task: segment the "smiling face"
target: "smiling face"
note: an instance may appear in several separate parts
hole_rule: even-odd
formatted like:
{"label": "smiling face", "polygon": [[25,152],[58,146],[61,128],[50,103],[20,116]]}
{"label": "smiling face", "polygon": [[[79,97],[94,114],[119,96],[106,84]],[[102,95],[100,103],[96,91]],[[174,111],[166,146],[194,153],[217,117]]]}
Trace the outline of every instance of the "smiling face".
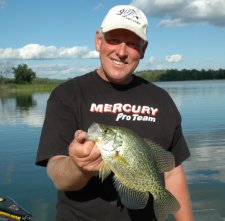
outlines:
{"label": "smiling face", "polygon": [[144,41],[139,37],[132,32],[124,29],[116,29],[106,33],[102,33],[96,32],[96,50],[100,53],[101,67],[96,72],[105,80],[113,83],[120,84],[126,84],[130,82],[132,78],[132,74],[136,68],[139,63],[140,59],[144,57],[145,50],[147,46],[147,42]]}

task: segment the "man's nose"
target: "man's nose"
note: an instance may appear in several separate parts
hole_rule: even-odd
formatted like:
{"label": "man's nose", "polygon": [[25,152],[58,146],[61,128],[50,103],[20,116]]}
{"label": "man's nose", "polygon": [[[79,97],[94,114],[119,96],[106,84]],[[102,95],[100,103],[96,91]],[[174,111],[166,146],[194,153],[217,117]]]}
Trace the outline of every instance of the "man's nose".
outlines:
{"label": "man's nose", "polygon": [[116,52],[118,56],[122,58],[122,57],[126,57],[127,55],[127,46],[125,42],[121,42],[118,46]]}

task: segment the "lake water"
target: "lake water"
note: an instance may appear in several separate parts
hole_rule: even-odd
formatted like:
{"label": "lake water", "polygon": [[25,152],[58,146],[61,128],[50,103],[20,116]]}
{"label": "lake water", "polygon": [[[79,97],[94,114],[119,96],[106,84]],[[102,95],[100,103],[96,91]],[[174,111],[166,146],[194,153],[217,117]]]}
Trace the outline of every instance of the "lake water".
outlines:
{"label": "lake water", "polygon": [[[191,152],[191,158],[184,163],[191,195],[191,198],[196,221],[219,221],[225,220],[225,80],[218,81],[213,81],[162,82],[157,84],[169,92],[181,113],[183,120],[183,130]],[[55,209],[56,191],[46,174],[45,168],[39,167],[34,165],[36,152],[44,116],[46,104],[49,94],[47,93],[35,93],[31,95],[26,95],[3,97],[0,96],[0,194],[8,195],[15,199],[18,203],[32,214],[37,221],[54,221]]]}

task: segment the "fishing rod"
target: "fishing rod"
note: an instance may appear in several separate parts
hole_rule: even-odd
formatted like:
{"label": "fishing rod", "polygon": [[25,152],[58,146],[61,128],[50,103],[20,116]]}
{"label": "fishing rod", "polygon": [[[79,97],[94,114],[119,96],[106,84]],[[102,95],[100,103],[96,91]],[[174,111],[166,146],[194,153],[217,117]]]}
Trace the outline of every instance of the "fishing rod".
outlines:
{"label": "fishing rod", "polygon": [[17,220],[18,221],[34,221],[31,214],[24,209],[16,203],[13,199],[8,196],[2,195],[0,195],[0,221],[13,221]]}

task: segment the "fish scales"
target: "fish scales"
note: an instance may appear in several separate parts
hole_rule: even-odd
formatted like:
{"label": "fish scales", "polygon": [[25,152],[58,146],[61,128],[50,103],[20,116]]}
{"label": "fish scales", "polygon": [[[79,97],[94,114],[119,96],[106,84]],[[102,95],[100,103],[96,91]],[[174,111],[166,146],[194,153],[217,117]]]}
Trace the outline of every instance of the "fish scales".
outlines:
{"label": "fish scales", "polygon": [[[155,178],[159,176],[158,175],[153,165],[148,163],[154,161],[153,156],[149,154],[145,143],[138,137],[134,134],[131,136],[123,136],[123,143],[126,144],[119,153],[128,163],[124,165],[124,168],[121,167],[121,164],[118,164],[115,160],[112,166],[114,172],[123,184],[133,189],[140,191],[148,191],[153,192],[154,185],[158,186],[159,181]],[[151,186],[148,184],[151,183]]]}
{"label": "fish scales", "polygon": [[171,214],[175,213],[180,207],[180,206],[176,199],[164,186],[161,179],[163,172],[165,172],[173,169],[175,165],[174,158],[172,154],[153,142],[149,140],[141,138],[139,135],[127,128],[94,123],[89,127],[86,139],[94,141],[100,150],[102,156],[103,162],[99,171],[99,176],[104,180],[112,171],[114,174],[115,187],[122,203],[126,207],[132,209],[141,209],[145,207],[148,201],[149,193],[153,194],[154,204],[154,211],[158,221],[163,221]]}

